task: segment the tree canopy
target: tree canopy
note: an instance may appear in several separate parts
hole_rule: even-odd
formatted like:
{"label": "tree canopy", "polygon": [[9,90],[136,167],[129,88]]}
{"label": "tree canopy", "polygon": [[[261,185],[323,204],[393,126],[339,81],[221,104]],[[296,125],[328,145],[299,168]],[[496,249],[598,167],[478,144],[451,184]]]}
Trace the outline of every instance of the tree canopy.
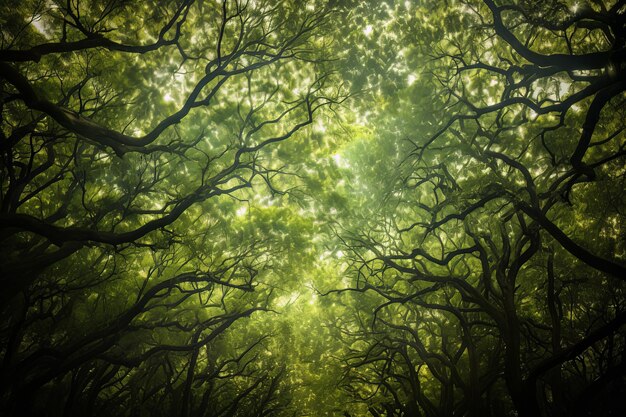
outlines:
{"label": "tree canopy", "polygon": [[350,417],[545,416],[617,416],[626,414],[626,2],[619,0],[446,0],[385,0],[146,0],[10,0],[0,4],[0,416],[337,416]]}

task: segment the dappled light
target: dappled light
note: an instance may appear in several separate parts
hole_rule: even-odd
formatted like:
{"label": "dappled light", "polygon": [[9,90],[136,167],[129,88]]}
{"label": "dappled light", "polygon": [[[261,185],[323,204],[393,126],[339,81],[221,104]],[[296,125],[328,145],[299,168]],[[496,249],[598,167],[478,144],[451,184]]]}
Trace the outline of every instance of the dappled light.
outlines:
{"label": "dappled light", "polygon": [[25,0],[0,3],[0,416],[361,417],[517,417],[626,416],[626,2],[619,0],[302,0],[68,0]]}

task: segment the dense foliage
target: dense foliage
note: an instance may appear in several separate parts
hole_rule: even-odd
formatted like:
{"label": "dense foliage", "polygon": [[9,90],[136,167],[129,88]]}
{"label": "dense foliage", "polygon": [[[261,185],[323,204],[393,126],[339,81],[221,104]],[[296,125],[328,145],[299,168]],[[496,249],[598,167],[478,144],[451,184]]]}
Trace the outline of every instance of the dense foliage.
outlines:
{"label": "dense foliage", "polygon": [[0,4],[0,281],[0,415],[75,416],[442,416],[617,416],[626,414],[626,163],[626,1],[513,0],[410,1],[149,0],[27,0]]}

